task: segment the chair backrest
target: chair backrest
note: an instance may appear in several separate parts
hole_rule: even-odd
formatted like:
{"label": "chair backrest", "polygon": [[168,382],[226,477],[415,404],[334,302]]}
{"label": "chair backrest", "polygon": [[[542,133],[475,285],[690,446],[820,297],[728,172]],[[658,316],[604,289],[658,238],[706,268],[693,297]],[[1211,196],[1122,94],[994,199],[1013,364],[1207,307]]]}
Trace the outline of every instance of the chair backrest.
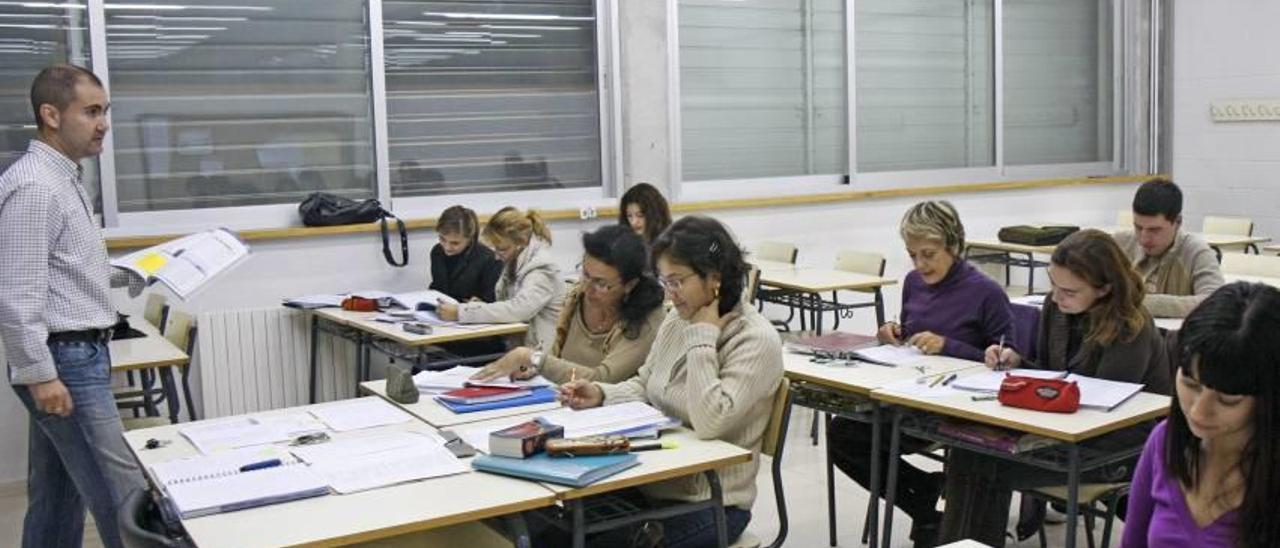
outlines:
{"label": "chair backrest", "polygon": [[117,516],[122,544],[128,548],[178,548],[188,544],[172,539],[162,533],[164,529],[159,509],[153,501],[147,491],[139,488],[128,493],[123,501]]}
{"label": "chair backrest", "polygon": [[789,386],[789,379],[783,377],[775,393],[772,404],[769,421],[763,436],[761,452],[771,457],[776,455],[781,444],[785,442],[785,424],[789,417],[789,401],[790,397]]}
{"label": "chair backrest", "polygon": [[749,268],[747,274],[747,278],[745,290],[746,297],[748,304],[754,305],[756,304],[759,287],[760,269],[753,264],[749,264]]}
{"label": "chair backrest", "polygon": [[1118,210],[1116,215],[1115,222],[1116,226],[1126,228],[1131,228],[1133,225],[1133,215],[1132,210],[1125,209],[1127,210]]}
{"label": "chair backrest", "polygon": [[1253,223],[1250,218],[1235,217],[1205,216],[1202,228],[1202,232],[1207,234],[1241,236],[1248,236],[1252,235]]}
{"label": "chair backrest", "polygon": [[194,329],[194,320],[191,315],[183,311],[175,309],[170,309],[168,313],[165,327],[163,331],[165,338],[180,349],[190,354],[191,350],[190,346],[192,333]]}
{"label": "chair backrest", "polygon": [[1223,275],[1229,278],[1236,276],[1280,278],[1280,256],[1255,255],[1243,254],[1225,254],[1222,259],[1221,267]]}
{"label": "chair backrest", "polygon": [[167,304],[166,298],[160,293],[148,293],[144,308],[143,318],[149,323],[158,329],[163,330],[164,315]]}
{"label": "chair backrest", "polygon": [[755,246],[754,253],[755,258],[762,260],[790,263],[794,264],[796,260],[798,252],[796,246],[783,242],[764,241]]}
{"label": "chair backrest", "polygon": [[886,261],[882,254],[852,250],[842,250],[837,253],[835,264],[835,269],[850,272],[875,276],[883,276]]}

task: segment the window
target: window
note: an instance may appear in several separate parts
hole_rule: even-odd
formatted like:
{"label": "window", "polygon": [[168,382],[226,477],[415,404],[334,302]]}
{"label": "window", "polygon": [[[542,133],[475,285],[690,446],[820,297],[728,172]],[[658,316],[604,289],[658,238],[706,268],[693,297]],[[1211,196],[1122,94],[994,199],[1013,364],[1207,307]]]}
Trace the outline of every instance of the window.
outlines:
{"label": "window", "polygon": [[361,0],[260,0],[250,3],[202,0],[187,0],[180,5],[153,0],[106,0],[106,34],[112,92],[118,206],[121,213],[300,202],[307,193],[320,190],[361,198],[372,197],[375,189],[366,4]]}
{"label": "window", "polygon": [[1112,96],[1112,43],[1111,2],[1104,0],[1003,0],[1004,66],[1004,125],[1005,163],[1010,165],[1079,163],[1111,160],[1113,155]]}
{"label": "window", "polygon": [[990,166],[995,165],[994,14],[992,0],[859,0],[855,2],[856,138],[859,171],[892,171]]}
{"label": "window", "polygon": [[[26,3],[7,2],[0,6],[0,172],[6,168],[26,151],[30,140],[36,136],[34,117],[29,100],[30,86],[37,73],[46,66],[59,63],[68,63],[90,68],[86,5],[82,2]],[[96,158],[82,161],[84,168],[84,182],[97,211],[101,211],[100,185]]]}
{"label": "window", "polygon": [[388,125],[388,153],[392,193],[396,197],[563,188],[598,187],[602,185],[600,98],[597,70],[597,20],[594,0],[480,0],[440,2],[387,0],[382,3]]}
{"label": "window", "polygon": [[684,181],[811,175],[847,174],[845,38],[844,0],[751,0],[733,3],[720,0],[681,0],[678,5],[682,171]]}

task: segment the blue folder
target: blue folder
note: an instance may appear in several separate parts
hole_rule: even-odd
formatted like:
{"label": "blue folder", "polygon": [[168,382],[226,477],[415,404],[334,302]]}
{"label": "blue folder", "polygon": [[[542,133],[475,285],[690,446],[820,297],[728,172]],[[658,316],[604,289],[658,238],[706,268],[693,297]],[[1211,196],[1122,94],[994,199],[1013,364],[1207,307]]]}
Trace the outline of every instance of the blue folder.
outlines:
{"label": "blue folder", "polygon": [[551,457],[544,453],[539,453],[525,459],[521,459],[488,455],[480,455],[473,459],[472,466],[478,470],[528,479],[577,487],[583,487],[639,464],[637,456],[631,453],[568,457]]}
{"label": "blue folder", "polygon": [[556,390],[551,387],[540,387],[532,390],[530,394],[525,396],[503,400],[470,404],[451,402],[437,397],[436,401],[452,411],[459,414],[489,410],[523,406],[556,401]]}

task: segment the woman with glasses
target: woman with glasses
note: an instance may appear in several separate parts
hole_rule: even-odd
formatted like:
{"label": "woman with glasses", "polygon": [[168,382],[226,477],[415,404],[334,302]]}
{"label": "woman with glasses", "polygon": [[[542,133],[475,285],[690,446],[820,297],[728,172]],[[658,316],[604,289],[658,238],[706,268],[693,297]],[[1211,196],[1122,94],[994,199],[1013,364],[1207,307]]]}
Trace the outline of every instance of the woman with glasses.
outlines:
{"label": "woman with glasses", "polygon": [[498,360],[486,366],[473,377],[478,380],[490,380],[502,377],[525,379],[540,373],[553,382],[564,383],[573,378],[606,382],[619,382],[631,377],[645,360],[664,315],[662,289],[648,272],[648,258],[644,242],[628,228],[609,224],[583,236],[584,255],[578,274],[579,282],[568,293],[556,330],[555,339],[547,352],[525,346],[517,347]]}
{"label": "woman with glasses", "polygon": [[559,270],[551,255],[551,232],[539,214],[533,211],[525,212],[513,207],[507,207],[497,211],[485,226],[481,235],[505,266],[495,288],[496,301],[491,303],[473,301],[456,304],[440,304],[436,311],[442,320],[464,323],[502,323],[525,322],[530,324],[524,340],[526,346],[538,348],[549,345],[554,338],[555,327],[566,287]]}
{"label": "woman with glasses", "polygon": [[[718,439],[758,452],[769,418],[771,403],[783,373],[781,341],[773,326],[743,298],[747,269],[742,250],[721,223],[708,217],[694,216],[681,218],[655,240],[652,247],[663,288],[674,306],[659,329],[650,354],[635,376],[616,384],[579,380],[561,386],[561,399],[575,409],[643,400],[671,417],[678,418],[701,439]],[[715,546],[716,532],[711,508],[696,513],[647,522],[635,527],[606,532],[588,540],[591,546],[628,546],[642,536],[646,546],[691,547]],[[751,518],[759,459],[718,470],[723,492],[729,542],[736,540]],[[692,475],[637,487],[630,495],[639,505],[656,508],[683,501],[705,501],[711,494],[705,476]],[[556,539],[539,539],[539,544],[556,545]]]}

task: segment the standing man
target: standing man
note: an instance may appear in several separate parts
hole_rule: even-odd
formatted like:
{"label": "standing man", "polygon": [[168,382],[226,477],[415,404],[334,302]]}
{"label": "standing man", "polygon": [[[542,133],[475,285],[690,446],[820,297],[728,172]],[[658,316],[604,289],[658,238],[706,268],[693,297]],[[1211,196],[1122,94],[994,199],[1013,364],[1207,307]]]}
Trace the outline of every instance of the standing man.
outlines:
{"label": "standing man", "polygon": [[1224,279],[1215,253],[1202,237],[1181,230],[1183,198],[1179,187],[1171,181],[1164,179],[1153,179],[1142,184],[1135,194],[1132,205],[1133,229],[1116,233],[1115,239],[1143,279],[1147,295],[1144,300],[1145,307],[1155,317],[1184,318],[1203,300],[1224,284]]}
{"label": "standing man", "polygon": [[0,327],[11,385],[30,413],[28,499],[23,536],[23,547],[80,547],[86,506],[92,513],[102,541],[108,547],[122,547],[116,509],[129,491],[145,484],[122,436],[122,425],[110,387],[109,329],[116,321],[109,299],[110,270],[103,238],[92,217],[92,207],[82,183],[80,160],[100,154],[108,125],[108,99],[100,80],[88,70],[70,65],[55,65],[42,70],[33,81],[30,97],[39,133],[24,155],[0,177]]}

